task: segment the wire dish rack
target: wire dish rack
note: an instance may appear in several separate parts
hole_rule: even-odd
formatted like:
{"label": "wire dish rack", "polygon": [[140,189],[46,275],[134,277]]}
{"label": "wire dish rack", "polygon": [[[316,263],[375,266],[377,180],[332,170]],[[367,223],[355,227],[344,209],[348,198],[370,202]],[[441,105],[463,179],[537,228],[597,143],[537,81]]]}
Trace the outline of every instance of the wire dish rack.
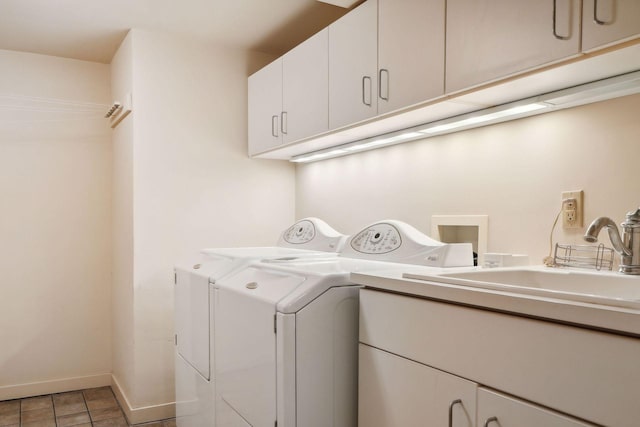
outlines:
{"label": "wire dish rack", "polygon": [[600,244],[596,246],[586,245],[572,245],[556,244],[554,255],[554,262],[556,266],[570,267],[601,270],[603,269],[612,270],[613,264],[614,253],[613,249]]}

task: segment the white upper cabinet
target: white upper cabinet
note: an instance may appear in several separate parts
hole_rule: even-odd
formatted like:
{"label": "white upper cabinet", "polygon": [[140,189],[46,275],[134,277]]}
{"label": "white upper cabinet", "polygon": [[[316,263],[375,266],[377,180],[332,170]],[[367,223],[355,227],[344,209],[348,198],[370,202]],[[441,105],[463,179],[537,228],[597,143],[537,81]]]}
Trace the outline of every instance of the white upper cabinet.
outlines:
{"label": "white upper cabinet", "polygon": [[452,92],[544,65],[579,54],[580,50],[580,10],[581,2],[577,0],[548,0],[542,1],[520,0],[447,0],[446,79],[446,92]]}
{"label": "white upper cabinet", "polygon": [[279,58],[249,77],[248,82],[248,130],[249,154],[253,155],[278,146],[282,144],[281,129],[282,97],[282,58]]}
{"label": "white upper cabinet", "polygon": [[440,96],[444,93],[445,0],[379,0],[378,21],[378,113],[382,114]]}
{"label": "white upper cabinet", "polygon": [[295,141],[324,132],[328,130],[328,29],[324,29],[293,49],[283,56],[249,77],[248,83],[249,99],[248,103],[249,137],[249,155],[257,154],[286,143]]}
{"label": "white upper cabinet", "polygon": [[283,56],[283,110],[282,115],[283,143],[292,142],[327,131],[328,127],[328,29],[324,29]]}
{"label": "white upper cabinet", "polygon": [[334,129],[373,117],[377,114],[377,0],[368,0],[329,26],[329,129]]}
{"label": "white upper cabinet", "polygon": [[636,37],[640,36],[640,1],[636,0],[583,0],[583,18],[582,49],[586,52],[590,50]]}

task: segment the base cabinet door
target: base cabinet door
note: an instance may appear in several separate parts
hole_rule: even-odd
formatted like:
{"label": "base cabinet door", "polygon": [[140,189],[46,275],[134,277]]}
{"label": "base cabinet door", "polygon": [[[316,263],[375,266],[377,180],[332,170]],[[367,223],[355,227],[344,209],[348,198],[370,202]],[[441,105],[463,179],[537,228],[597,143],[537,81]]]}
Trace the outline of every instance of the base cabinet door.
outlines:
{"label": "base cabinet door", "polygon": [[439,426],[474,427],[475,423],[476,384],[460,378],[364,344],[359,344],[359,385],[358,426],[363,427],[386,427],[395,426],[410,427]]}
{"label": "base cabinet door", "polygon": [[446,92],[452,92],[555,62],[580,53],[580,10],[581,2],[577,0],[548,0],[542,1],[520,0],[447,0],[446,47]]}
{"label": "base cabinet door", "polygon": [[595,425],[586,423],[543,408],[484,388],[478,388],[478,411],[477,424],[481,427],[590,427],[595,427]]}
{"label": "base cabinet door", "polygon": [[583,51],[587,52],[593,49],[603,47],[610,44],[616,43],[640,36],[640,1],[636,0],[583,0],[583,13],[582,46]]}

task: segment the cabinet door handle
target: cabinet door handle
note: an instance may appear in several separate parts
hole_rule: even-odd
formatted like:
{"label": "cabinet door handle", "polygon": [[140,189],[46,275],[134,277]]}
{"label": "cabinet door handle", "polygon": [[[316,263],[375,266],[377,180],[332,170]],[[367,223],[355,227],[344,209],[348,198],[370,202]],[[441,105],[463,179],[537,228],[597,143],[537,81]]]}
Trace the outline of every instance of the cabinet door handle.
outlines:
{"label": "cabinet door handle", "polygon": [[[362,103],[367,106],[372,106],[371,94],[372,90],[372,80],[370,76],[363,76],[362,81]],[[369,102],[367,102],[366,97],[367,91],[369,96]],[[368,79],[368,91],[366,89],[366,83]]]}
{"label": "cabinet door handle", "polygon": [[[379,72],[379,76],[378,80],[379,86],[378,91],[379,97],[383,100],[388,101],[389,99],[389,70],[385,69],[380,69]],[[383,96],[383,73],[386,74],[386,85],[384,85],[386,88],[386,96]]]}
{"label": "cabinet door handle", "polygon": [[278,120],[279,116],[277,115],[273,115],[272,118],[272,136],[276,138],[279,136],[278,131]]}
{"label": "cabinet door handle", "polygon": [[613,23],[613,18],[612,20],[607,22],[607,21],[600,20],[598,17],[598,0],[592,0],[594,1],[593,14],[593,20],[596,24],[601,25],[609,25]]}
{"label": "cabinet door handle", "polygon": [[487,419],[484,424],[484,427],[489,427],[489,424],[493,422],[497,423],[498,422],[498,418],[494,416]]}
{"label": "cabinet door handle", "polygon": [[569,34],[565,36],[566,35],[562,35],[557,32],[557,4],[558,0],[554,0],[553,3],[553,33],[554,37],[560,40],[569,40],[571,37],[571,17],[569,20]]}
{"label": "cabinet door handle", "polygon": [[461,399],[457,399],[453,401],[452,401],[449,406],[448,419],[448,427],[453,427],[453,409],[456,404],[462,404],[462,400]]}
{"label": "cabinet door handle", "polygon": [[281,132],[283,135],[287,135],[288,131],[288,125],[287,116],[287,112],[285,111],[284,110],[281,114]]}

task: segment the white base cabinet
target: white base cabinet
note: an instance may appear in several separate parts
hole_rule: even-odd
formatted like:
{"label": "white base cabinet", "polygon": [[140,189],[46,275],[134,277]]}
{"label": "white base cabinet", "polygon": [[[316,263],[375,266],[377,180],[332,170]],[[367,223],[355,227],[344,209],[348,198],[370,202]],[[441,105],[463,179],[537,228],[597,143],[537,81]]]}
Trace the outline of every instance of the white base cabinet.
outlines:
{"label": "white base cabinet", "polygon": [[636,0],[583,0],[582,45],[582,50],[586,52],[612,44],[617,43],[640,36],[640,1]]}
{"label": "white base cabinet", "polygon": [[[513,396],[517,399],[503,402],[493,396],[481,398],[484,392],[478,394],[476,426],[483,427],[491,417],[498,417],[499,423],[489,423],[488,427],[590,426],[585,420],[600,425],[623,427],[637,427],[640,416],[637,393],[640,382],[640,369],[634,369],[640,359],[640,339],[490,311],[368,289],[360,291],[360,326],[359,337],[361,353],[359,414],[362,426],[375,426],[378,418],[401,416],[394,407],[404,405],[414,407],[419,416],[430,420],[432,410],[441,417],[443,409],[457,394],[447,394],[444,402],[438,403],[433,383],[443,378],[456,378]],[[471,414],[473,398],[462,397],[465,409]],[[436,427],[448,425],[441,420],[422,424]],[[425,401],[418,400],[416,393],[424,396]],[[414,419],[397,418],[408,423]],[[391,422],[389,426],[406,424]],[[455,386],[456,391],[467,388]]]}

